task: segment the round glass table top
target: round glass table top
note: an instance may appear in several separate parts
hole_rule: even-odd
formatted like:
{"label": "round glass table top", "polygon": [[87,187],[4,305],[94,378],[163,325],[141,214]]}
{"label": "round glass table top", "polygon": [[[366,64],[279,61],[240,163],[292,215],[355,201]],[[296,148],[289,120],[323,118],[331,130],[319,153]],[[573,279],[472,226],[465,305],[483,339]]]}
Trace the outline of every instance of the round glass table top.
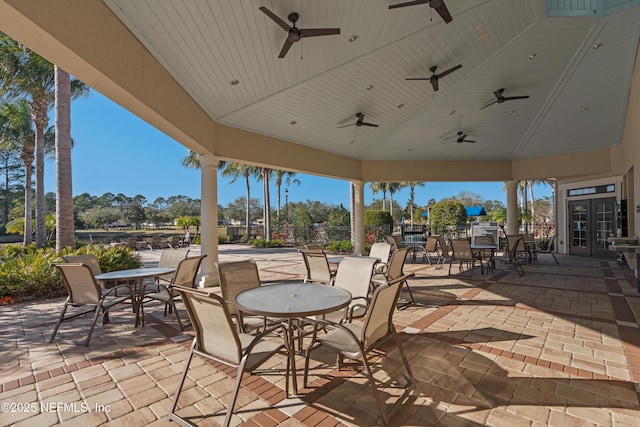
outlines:
{"label": "round glass table top", "polygon": [[301,317],[328,313],[346,307],[351,300],[351,293],[341,288],[332,286],[304,283],[286,283],[261,286],[241,292],[236,297],[236,303],[241,310],[250,314],[281,317]]}
{"label": "round glass table top", "polygon": [[166,274],[172,273],[177,269],[168,267],[164,268],[159,268],[140,268],[116,271],[98,274],[94,277],[99,280],[121,280],[142,278],[160,276]]}

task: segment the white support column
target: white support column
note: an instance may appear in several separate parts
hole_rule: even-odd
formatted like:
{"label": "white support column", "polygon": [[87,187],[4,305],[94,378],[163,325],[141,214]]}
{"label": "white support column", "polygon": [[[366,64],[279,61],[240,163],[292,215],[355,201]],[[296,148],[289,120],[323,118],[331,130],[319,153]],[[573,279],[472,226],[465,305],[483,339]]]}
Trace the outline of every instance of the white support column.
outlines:
{"label": "white support column", "polygon": [[354,241],[355,241],[353,253],[356,255],[365,255],[365,242],[364,219],[364,183],[360,181],[354,181],[352,182],[354,189],[354,210],[355,226],[354,228],[355,232]]}
{"label": "white support column", "polygon": [[218,261],[218,214],[217,191],[217,175],[219,159],[213,155],[207,154],[198,157],[200,163],[201,175],[201,253],[208,255],[204,259],[201,266],[201,280],[199,284],[200,287],[218,286],[219,285],[214,263]]}
{"label": "white support column", "polygon": [[518,215],[517,192],[517,181],[506,181],[507,197],[507,222],[506,233],[510,235],[518,234],[519,223],[518,222]]}

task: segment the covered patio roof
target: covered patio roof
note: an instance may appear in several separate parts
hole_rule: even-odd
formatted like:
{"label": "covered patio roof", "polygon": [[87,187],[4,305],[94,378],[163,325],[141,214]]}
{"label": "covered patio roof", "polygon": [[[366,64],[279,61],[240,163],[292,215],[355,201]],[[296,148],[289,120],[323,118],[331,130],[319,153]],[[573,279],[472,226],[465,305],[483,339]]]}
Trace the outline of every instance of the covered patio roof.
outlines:
{"label": "covered patio roof", "polygon": [[[198,153],[210,153],[225,159],[352,180],[369,181],[493,181],[544,178],[571,179],[625,173],[621,147],[637,49],[637,37],[631,36],[640,17],[638,1],[598,2],[598,7],[533,0],[520,2],[473,0],[446,3],[454,19],[447,25],[426,4],[390,10],[388,0],[364,0],[314,2],[270,1],[135,2],[108,0],[42,2],[34,0],[0,0],[0,29],[22,42]],[[276,58],[287,34],[258,7],[265,7],[285,20],[288,12],[298,11],[300,28],[340,27],[341,35],[307,38],[295,44],[285,58]],[[433,65],[441,72],[457,65],[463,66],[440,80],[437,92],[428,81],[409,81],[405,79],[430,76]],[[341,126],[356,123],[356,113],[364,113],[367,121],[380,127]],[[500,95],[530,97],[502,102]],[[476,143],[457,142],[460,133]]]}

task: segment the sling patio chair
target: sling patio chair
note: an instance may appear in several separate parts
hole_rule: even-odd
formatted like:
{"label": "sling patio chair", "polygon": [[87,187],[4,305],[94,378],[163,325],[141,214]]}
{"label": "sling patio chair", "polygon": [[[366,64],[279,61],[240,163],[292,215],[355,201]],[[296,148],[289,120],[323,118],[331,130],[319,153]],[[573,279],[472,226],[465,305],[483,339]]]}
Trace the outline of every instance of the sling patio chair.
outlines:
{"label": "sling patio chair", "polygon": [[558,235],[554,234],[549,238],[548,242],[547,247],[546,249],[540,249],[536,246],[534,250],[535,256],[534,254],[535,259],[537,259],[537,255],[540,254],[550,254],[553,258],[556,264],[559,265],[558,259],[556,257],[554,252],[555,250],[555,241]]}
{"label": "sling patio chair", "polygon": [[[229,305],[217,295],[179,286],[174,287],[181,295],[195,332],[195,336],[185,363],[184,369],[173,400],[168,418],[182,426],[195,426],[195,424],[176,413],[179,400],[194,354],[236,369],[236,376],[233,389],[227,408],[223,426],[229,427],[244,372],[252,372],[277,353],[285,346],[282,342],[275,342],[264,339],[266,335],[283,328],[282,325],[274,325],[266,329],[260,334],[255,336],[238,332],[230,313],[228,309]],[[287,363],[286,380],[288,384],[289,365]]]}
{"label": "sling patio chair", "polygon": [[236,296],[241,292],[250,289],[261,286],[259,274],[256,262],[253,260],[243,260],[237,261],[215,263],[220,285],[220,289],[222,297],[232,318],[236,323],[239,333],[245,333],[258,330],[267,326],[267,319],[260,316],[256,316],[246,315],[239,310],[235,301]]}
{"label": "sling patio chair", "polygon": [[519,258],[525,257],[530,263],[531,261],[531,254],[530,249],[524,242],[524,236],[521,234],[517,234],[513,235],[506,235],[507,245],[507,250],[509,257],[509,262],[513,262],[513,257],[515,256]]}
{"label": "sling patio chair", "polygon": [[439,246],[438,235],[432,235],[427,238],[427,242],[425,248],[425,257],[430,265],[433,265],[432,257],[436,256],[435,268],[441,268],[444,263],[445,258],[443,257],[441,248]]}
{"label": "sling patio chair", "polygon": [[522,236],[514,240],[511,240],[509,248],[509,258],[511,263],[519,276],[523,276],[525,273],[522,263],[518,255],[518,249],[524,245]]}
{"label": "sling patio chair", "polygon": [[375,268],[377,273],[383,273],[386,271],[391,253],[392,246],[388,243],[384,242],[377,242],[372,244],[369,255],[371,257],[378,258],[380,261],[376,264]]}
{"label": "sling patio chair", "polygon": [[[403,272],[404,265],[406,260],[407,248],[397,249],[391,256],[391,260],[389,262],[388,268],[384,274],[375,274],[372,278],[372,283],[375,287],[392,281],[402,276],[409,277],[413,277],[414,273],[405,276]],[[411,303],[417,305],[407,280],[403,283],[406,285],[410,298],[410,303],[403,304],[403,308],[407,306]]]}
{"label": "sling patio chair", "polygon": [[304,278],[304,283],[317,283],[321,284],[332,285],[335,277],[335,272],[331,270],[326,254],[324,252],[304,249],[298,250],[302,255],[306,270],[306,274]]}
{"label": "sling patio chair", "polygon": [[[102,270],[97,257],[93,254],[84,254],[80,255],[68,256],[63,256],[64,261],[68,263],[81,263],[87,265],[90,269],[93,275],[95,276],[102,273]],[[103,280],[96,280],[104,292],[108,291],[107,286],[109,285]]]}
{"label": "sling patio chair", "polygon": [[158,284],[154,283],[149,284],[145,283],[141,288],[140,301],[140,305],[142,324],[144,327],[144,302],[147,300],[154,300],[164,302],[164,315],[166,316],[168,312],[174,312],[181,332],[184,328],[175,304],[175,300],[180,298],[180,293],[175,290],[175,286],[195,288],[197,275],[202,261],[207,255],[203,255],[182,259],[179,263],[169,285]]}
{"label": "sling patio chair", "polygon": [[466,263],[471,272],[471,276],[473,276],[473,269],[476,265],[477,261],[482,272],[484,272],[484,268],[479,254],[471,249],[470,242],[466,239],[451,239],[450,241],[452,252],[452,260],[449,266],[449,276],[451,273],[451,267],[454,261],[459,263],[459,271],[462,271],[462,265]]}
{"label": "sling patio chair", "polygon": [[[176,250],[164,250],[161,254],[158,264],[158,268],[164,268],[168,267],[177,268],[179,264],[183,259],[187,258],[190,251],[190,249],[178,249]],[[156,283],[167,285],[169,285],[175,275],[175,271],[174,273],[157,277]]]}
{"label": "sling patio chair", "polygon": [[336,321],[364,317],[368,307],[372,276],[377,259],[366,257],[349,256],[343,259],[339,265],[333,285],[342,288],[350,292],[352,296],[351,304],[343,311],[326,314],[325,318]]}
{"label": "sling patio chair", "polygon": [[182,239],[181,236],[176,235],[172,235],[170,240],[167,241],[170,248],[174,249],[179,248],[181,247],[181,243]]}
{"label": "sling patio chair", "polygon": [[163,249],[170,248],[170,245],[168,241],[164,240],[159,236],[152,236],[152,239],[150,245],[152,249]]}
{"label": "sling patio chair", "polygon": [[[88,265],[80,263],[62,263],[53,265],[59,270],[68,295],[49,341],[53,342],[61,323],[91,313],[95,313],[86,339],[82,345],[88,346],[99,314],[103,312],[103,325],[109,323],[109,309],[119,303],[131,302],[130,291],[127,286],[120,286],[104,291],[96,281],[91,269]],[[83,310],[65,317],[69,308]],[[122,296],[116,296],[119,291]]]}
{"label": "sling patio chair", "polygon": [[[415,380],[393,323],[393,315],[403,282],[407,280],[408,276],[401,276],[379,287],[374,291],[369,308],[363,322],[339,324],[325,320],[316,320],[311,342],[305,353],[304,386],[307,387],[310,355],[313,350],[321,345],[327,347],[338,353],[338,369],[341,369],[343,359],[361,360],[364,367],[364,372],[385,425],[389,424],[390,418],[399,407],[415,386]],[[403,391],[389,409],[385,409],[385,403],[380,395],[377,384],[383,376],[374,373],[368,359],[369,353],[374,353],[376,358],[385,356],[376,351],[389,339],[393,339],[395,345],[398,349],[406,371],[405,384],[400,386]],[[330,329],[328,333],[321,335],[316,334],[319,328]],[[387,387],[392,382],[389,378],[385,378]],[[384,355],[390,351],[387,347],[384,347]],[[400,381],[394,379],[393,383],[397,385]]]}

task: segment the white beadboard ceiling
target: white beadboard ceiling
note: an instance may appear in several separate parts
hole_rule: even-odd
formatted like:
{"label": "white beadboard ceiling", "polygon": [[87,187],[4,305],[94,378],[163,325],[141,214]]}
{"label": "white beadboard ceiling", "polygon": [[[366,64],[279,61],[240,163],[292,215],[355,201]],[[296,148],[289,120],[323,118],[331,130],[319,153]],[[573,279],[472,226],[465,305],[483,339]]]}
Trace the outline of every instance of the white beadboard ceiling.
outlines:
{"label": "white beadboard ceiling", "polygon": [[[630,83],[639,39],[640,6],[634,1],[596,2],[608,5],[610,13],[594,10],[593,16],[578,11],[572,16],[567,2],[536,0],[445,0],[454,20],[447,25],[427,4],[389,10],[388,6],[403,0],[102,0],[216,122],[359,159],[378,160],[514,160],[609,147],[621,143]],[[277,57],[288,34],[258,9],[263,5],[285,20],[290,12],[299,12],[298,28],[340,27],[342,34],[304,39],[294,44],[284,60]],[[410,77],[429,77],[435,64],[440,72],[461,63],[464,67],[440,79],[439,92],[434,92],[428,81],[405,81]],[[504,96],[530,95],[529,99],[515,100],[480,109],[495,99],[493,92],[504,87]],[[358,111],[378,127],[338,127],[355,122]],[[477,143],[456,143],[457,131],[462,131]]]}

